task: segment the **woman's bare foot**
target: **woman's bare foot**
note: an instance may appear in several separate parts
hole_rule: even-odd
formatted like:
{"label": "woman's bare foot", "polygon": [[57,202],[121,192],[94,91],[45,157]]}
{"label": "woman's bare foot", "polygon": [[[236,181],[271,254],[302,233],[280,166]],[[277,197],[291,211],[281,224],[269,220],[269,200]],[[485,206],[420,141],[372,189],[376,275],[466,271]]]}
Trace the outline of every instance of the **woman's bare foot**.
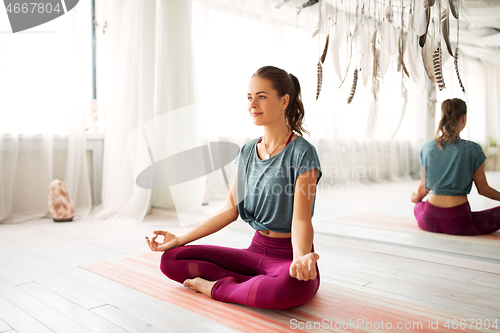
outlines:
{"label": "woman's bare foot", "polygon": [[206,296],[210,298],[211,298],[211,292],[212,288],[216,282],[217,281],[209,281],[199,277],[197,277],[193,279],[186,279],[183,283],[184,286],[196,292],[200,292],[204,294]]}

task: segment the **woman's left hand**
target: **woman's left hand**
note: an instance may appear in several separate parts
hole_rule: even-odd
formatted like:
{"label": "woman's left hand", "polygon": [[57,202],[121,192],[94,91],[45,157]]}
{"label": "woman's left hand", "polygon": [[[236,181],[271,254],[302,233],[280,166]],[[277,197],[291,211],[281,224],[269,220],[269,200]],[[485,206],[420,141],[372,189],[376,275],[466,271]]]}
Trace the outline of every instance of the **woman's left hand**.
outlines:
{"label": "woman's left hand", "polygon": [[321,257],[316,253],[312,252],[297,258],[292,261],[289,272],[290,276],[299,280],[304,281],[312,280],[317,277],[316,262]]}

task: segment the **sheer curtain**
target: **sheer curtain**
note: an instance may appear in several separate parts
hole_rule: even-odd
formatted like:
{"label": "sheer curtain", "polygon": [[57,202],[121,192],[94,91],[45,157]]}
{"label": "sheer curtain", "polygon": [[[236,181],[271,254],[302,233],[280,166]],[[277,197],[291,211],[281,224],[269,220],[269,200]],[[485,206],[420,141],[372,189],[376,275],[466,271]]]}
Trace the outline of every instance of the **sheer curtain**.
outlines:
{"label": "sheer curtain", "polygon": [[96,37],[96,48],[97,94],[105,119],[105,138],[103,164],[102,203],[93,213],[97,218],[122,223],[136,223],[141,221],[148,211],[152,190],[139,187],[135,184],[134,172],[129,153],[129,147],[140,145],[135,142],[130,142],[130,134],[138,127],[153,118],[154,114],[153,98],[154,94],[155,30],[155,1],[96,1],[96,19],[99,24],[109,23],[105,33],[98,33]]}
{"label": "sheer curtain", "polygon": [[0,223],[16,223],[39,217],[44,217],[48,212],[48,186],[53,179],[58,178],[66,183],[75,207],[75,215],[83,216],[88,214],[91,208],[91,198],[85,150],[84,121],[84,110],[90,106],[91,97],[91,56],[90,3],[82,2],[66,14],[41,26],[14,34],[10,33],[6,12],[1,12],[0,23],[2,50],[0,57],[2,104],[0,111]]}

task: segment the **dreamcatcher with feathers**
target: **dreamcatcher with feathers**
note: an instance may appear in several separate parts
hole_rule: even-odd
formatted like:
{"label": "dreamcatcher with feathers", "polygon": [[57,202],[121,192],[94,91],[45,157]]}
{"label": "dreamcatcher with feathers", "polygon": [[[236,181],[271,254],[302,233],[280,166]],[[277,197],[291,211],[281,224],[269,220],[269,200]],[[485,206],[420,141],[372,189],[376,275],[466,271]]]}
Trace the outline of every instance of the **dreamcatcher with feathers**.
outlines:
{"label": "dreamcatcher with feathers", "polygon": [[[322,26],[327,26],[321,39],[320,56],[317,66],[317,80],[316,99],[318,99],[322,88],[324,63],[329,55],[333,64],[334,72],[333,76],[339,78],[340,86],[351,76],[352,82],[347,98],[348,105],[353,102],[359,79],[365,87],[370,80],[373,99],[370,107],[366,134],[367,138],[373,136],[378,115],[377,98],[381,81],[390,67],[390,62],[394,61],[397,71],[401,73],[401,113],[394,137],[399,129],[405,113],[407,101],[407,90],[405,84],[405,77],[417,82],[424,76],[436,84],[440,90],[445,89],[442,69],[443,61],[443,47],[454,60],[455,70],[461,89],[466,93],[459,72],[458,60],[459,40],[459,10],[465,10],[462,0],[411,0],[405,5],[403,0],[398,8],[393,6],[392,0],[382,3],[376,0],[356,0],[356,19],[353,25],[349,24],[350,16],[347,9],[349,0],[309,0],[298,7],[298,14],[304,9],[320,3],[318,23],[312,34],[313,39],[320,31]],[[450,20],[452,15],[457,21],[457,47],[453,53],[450,40]],[[346,63],[341,64],[339,54],[344,48],[347,52]],[[401,23],[398,28],[399,20],[394,19],[394,9],[400,13]],[[280,0],[280,7],[289,0]],[[342,48],[344,39],[347,47]],[[355,64],[351,70],[351,63]]]}

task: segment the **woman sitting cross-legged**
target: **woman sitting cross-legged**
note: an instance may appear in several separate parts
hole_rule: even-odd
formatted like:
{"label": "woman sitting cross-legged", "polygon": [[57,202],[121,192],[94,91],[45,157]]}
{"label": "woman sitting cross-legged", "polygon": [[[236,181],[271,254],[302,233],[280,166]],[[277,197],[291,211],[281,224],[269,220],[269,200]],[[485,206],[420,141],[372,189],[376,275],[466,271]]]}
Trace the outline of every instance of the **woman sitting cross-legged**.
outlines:
{"label": "woman sitting cross-legged", "polygon": [[[412,194],[411,200],[416,203],[414,213],[420,228],[426,231],[458,235],[478,235],[492,233],[500,229],[500,207],[472,213],[467,197],[474,182],[479,194],[494,200],[500,201],[500,193],[488,185],[485,174],[485,163],[486,157],[482,149],[477,143],[461,139],[459,135],[466,125],[467,117],[467,107],[464,101],[456,98],[446,100],[441,104],[442,113],[435,139],[425,144],[421,149],[420,158],[422,174],[422,180],[417,192]],[[430,195],[425,203],[421,201],[430,191]]]}
{"label": "woman sitting cross-legged", "polygon": [[[287,309],[305,304],[316,294],[320,282],[317,262],[319,255],[314,252],[312,218],[314,211],[316,185],[321,177],[320,164],[315,147],[302,137],[293,132],[301,133],[304,110],[300,95],[300,84],[295,76],[275,67],[267,66],[258,70],[251,78],[248,93],[248,115],[256,126],[264,126],[264,136],[250,141],[241,147],[237,159],[237,172],[222,210],[186,234],[177,236],[165,231],[153,231],[156,235],[151,239],[145,237],[152,251],[163,251],[160,268],[167,277],[216,300],[267,309]],[[256,230],[249,248],[241,249],[209,245],[184,245],[220,230],[236,220],[239,216]],[[159,235],[164,237],[161,243],[156,240]]]}

